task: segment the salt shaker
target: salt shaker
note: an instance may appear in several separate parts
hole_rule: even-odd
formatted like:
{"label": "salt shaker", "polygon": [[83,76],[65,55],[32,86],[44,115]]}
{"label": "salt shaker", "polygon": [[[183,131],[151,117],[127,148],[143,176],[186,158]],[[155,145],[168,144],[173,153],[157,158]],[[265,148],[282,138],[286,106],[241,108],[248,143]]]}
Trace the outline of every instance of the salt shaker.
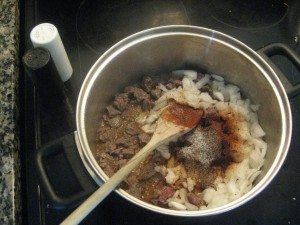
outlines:
{"label": "salt shaker", "polygon": [[47,49],[50,53],[59,75],[62,81],[65,82],[71,78],[73,71],[73,70],[66,52],[58,31],[56,27],[52,24],[48,23],[43,23],[38,25],[33,28],[30,34],[30,38],[32,43],[34,47],[42,47]]}

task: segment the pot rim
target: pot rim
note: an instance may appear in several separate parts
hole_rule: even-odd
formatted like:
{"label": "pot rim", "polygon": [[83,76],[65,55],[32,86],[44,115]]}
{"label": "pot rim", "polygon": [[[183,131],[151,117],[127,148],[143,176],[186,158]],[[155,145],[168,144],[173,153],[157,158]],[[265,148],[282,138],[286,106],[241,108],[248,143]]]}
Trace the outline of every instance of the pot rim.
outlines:
{"label": "pot rim", "polygon": [[175,216],[189,216],[187,217],[216,215],[231,210],[238,207],[247,202],[256,196],[271,182],[278,172],[282,165],[286,157],[290,143],[292,131],[292,117],[288,98],[282,84],[274,71],[268,63],[257,53],[249,47],[240,41],[228,35],[217,31],[202,27],[183,25],[169,25],[148,29],[134,34],[122,40],[114,45],[109,49],[97,60],[88,73],[82,85],[78,99],[76,113],[76,121],[79,143],[82,150],[81,156],[84,157],[85,165],[97,183],[100,184],[102,179],[107,181],[108,177],[104,173],[97,162],[88,144],[84,120],[84,112],[91,88],[94,82],[103,69],[115,56],[138,43],[160,36],[177,35],[188,35],[206,38],[212,41],[218,42],[238,52],[248,59],[258,68],[268,81],[273,89],[280,106],[282,121],[282,140],[278,149],[278,153],[268,172],[264,176],[250,191],[239,198],[223,206],[211,209],[207,209],[198,211],[178,211],[159,207],[142,201],[132,196],[120,188],[115,191],[129,201],[152,211]]}

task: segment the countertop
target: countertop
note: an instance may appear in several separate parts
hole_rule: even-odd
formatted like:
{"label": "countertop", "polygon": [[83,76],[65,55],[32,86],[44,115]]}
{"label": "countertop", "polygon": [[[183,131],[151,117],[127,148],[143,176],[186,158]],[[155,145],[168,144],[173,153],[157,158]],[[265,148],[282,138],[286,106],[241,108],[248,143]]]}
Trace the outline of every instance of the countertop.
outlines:
{"label": "countertop", "polygon": [[0,224],[21,224],[21,206],[20,157],[20,145],[18,131],[18,92],[19,70],[19,0],[1,0],[0,3]]}

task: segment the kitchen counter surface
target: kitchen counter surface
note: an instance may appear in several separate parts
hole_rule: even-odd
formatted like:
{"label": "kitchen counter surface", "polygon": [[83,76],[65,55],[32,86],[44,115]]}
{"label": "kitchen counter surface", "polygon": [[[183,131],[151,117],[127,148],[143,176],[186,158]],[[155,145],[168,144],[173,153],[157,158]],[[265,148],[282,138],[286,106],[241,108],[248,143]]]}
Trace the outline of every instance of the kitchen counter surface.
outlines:
{"label": "kitchen counter surface", "polygon": [[18,120],[18,96],[19,64],[19,4],[18,0],[1,0],[0,3],[0,224],[21,224],[21,198],[20,175],[20,148],[17,122]]}

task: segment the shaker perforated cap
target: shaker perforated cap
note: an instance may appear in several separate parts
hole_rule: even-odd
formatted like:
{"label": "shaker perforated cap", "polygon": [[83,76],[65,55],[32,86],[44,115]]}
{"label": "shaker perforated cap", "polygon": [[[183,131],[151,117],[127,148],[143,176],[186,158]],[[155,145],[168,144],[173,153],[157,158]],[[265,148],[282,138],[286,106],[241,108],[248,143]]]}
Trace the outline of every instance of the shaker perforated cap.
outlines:
{"label": "shaker perforated cap", "polygon": [[32,49],[27,52],[26,53],[23,57],[23,63],[25,67],[31,70],[35,71],[47,65],[51,59],[51,57],[49,51],[46,49],[40,47],[38,48]]}
{"label": "shaker perforated cap", "polygon": [[64,88],[63,82],[62,82],[58,73],[48,50],[42,47],[38,47],[29,50],[26,52],[22,59],[25,70],[28,75],[32,81],[37,90],[40,97],[44,100],[50,102],[54,102],[55,104],[59,101],[63,101],[65,99]]}
{"label": "shaker perforated cap", "polygon": [[54,63],[60,76],[62,81],[64,82],[66,81],[72,76],[73,70],[61,39],[59,33],[57,29],[53,24],[47,23],[42,23],[33,28],[30,34],[30,38],[34,47],[43,47],[47,49],[50,53]]}
{"label": "shaker perforated cap", "polygon": [[30,34],[31,41],[37,44],[43,44],[48,43],[54,40],[57,35],[58,32],[55,26],[51,24],[47,23],[43,23],[45,24],[41,24],[33,28],[33,29]]}

